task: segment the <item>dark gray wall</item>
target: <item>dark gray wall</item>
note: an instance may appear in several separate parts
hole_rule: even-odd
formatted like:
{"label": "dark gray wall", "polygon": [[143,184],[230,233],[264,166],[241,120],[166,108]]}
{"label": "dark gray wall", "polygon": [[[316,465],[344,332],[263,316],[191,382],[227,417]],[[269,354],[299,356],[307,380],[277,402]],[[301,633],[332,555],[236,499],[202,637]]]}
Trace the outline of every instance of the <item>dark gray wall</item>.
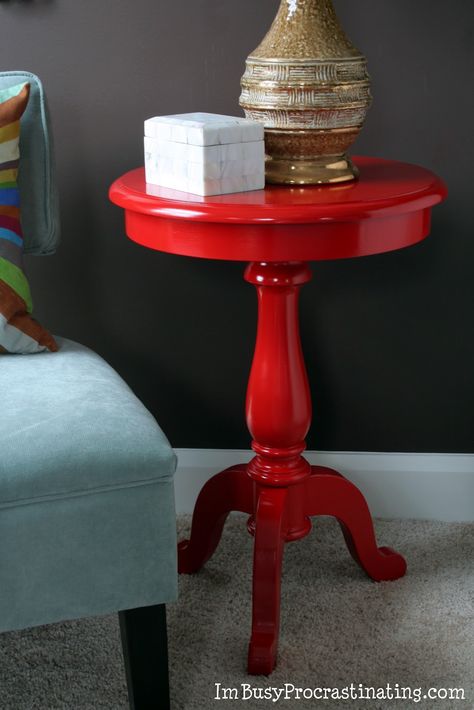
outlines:
{"label": "dark gray wall", "polygon": [[[38,316],[55,331],[86,343],[110,360],[158,418],[174,445],[193,447],[247,447],[249,438],[243,419],[244,398],[256,324],[254,292],[241,279],[243,265],[195,260],[147,251],[125,239],[121,212],[107,201],[107,186],[121,173],[142,163],[143,118],[153,115],[199,110],[235,114],[245,56],[258,44],[276,12],[278,0],[80,0],[3,0],[0,4],[0,68],[33,70],[43,78],[49,97],[55,133],[63,213],[63,244],[56,257],[28,260]],[[335,0],[347,33],[369,58],[375,101],[356,151],[424,164],[444,177],[450,189],[449,202],[435,210],[432,237],[419,245],[398,253],[314,266],[315,278],[302,295],[302,333],[314,399],[315,418],[308,442],[309,448],[366,450],[473,451],[474,358],[473,311],[473,128],[474,6],[471,0],[384,0]]]}

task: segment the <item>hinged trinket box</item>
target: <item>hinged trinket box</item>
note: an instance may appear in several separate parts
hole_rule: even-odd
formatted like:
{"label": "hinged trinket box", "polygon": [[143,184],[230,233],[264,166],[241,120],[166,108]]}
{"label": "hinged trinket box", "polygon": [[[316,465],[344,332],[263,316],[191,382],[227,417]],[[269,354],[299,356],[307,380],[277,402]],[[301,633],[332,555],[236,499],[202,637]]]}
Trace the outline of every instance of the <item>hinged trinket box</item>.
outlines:
{"label": "hinged trinket box", "polygon": [[263,189],[265,184],[264,125],[242,118],[206,113],[191,113],[178,115],[153,117],[145,121],[145,169],[147,182],[185,192],[206,196]]}

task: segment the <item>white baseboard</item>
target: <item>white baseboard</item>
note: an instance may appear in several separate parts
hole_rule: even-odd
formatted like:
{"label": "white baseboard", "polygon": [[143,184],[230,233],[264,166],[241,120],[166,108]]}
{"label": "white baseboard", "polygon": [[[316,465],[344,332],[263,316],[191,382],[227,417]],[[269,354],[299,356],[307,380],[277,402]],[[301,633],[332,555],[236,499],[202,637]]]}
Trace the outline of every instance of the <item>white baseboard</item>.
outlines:
{"label": "white baseboard", "polygon": [[[359,487],[366,497],[373,515],[384,518],[407,518],[449,521],[474,521],[474,454],[388,453],[354,452],[306,452],[305,456],[313,464],[325,465],[340,471]],[[175,481],[177,513],[192,513],[198,493],[206,481],[214,474],[232,465],[249,461],[253,453],[245,450],[177,449],[178,465]]]}

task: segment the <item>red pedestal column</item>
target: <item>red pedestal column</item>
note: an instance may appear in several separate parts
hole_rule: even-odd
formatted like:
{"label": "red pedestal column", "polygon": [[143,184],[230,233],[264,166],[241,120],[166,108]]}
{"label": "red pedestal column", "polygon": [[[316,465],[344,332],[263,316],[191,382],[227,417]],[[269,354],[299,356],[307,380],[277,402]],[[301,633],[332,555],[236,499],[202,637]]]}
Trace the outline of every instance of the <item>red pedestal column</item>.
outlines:
{"label": "red pedestal column", "polygon": [[302,538],[310,532],[312,515],[332,515],[338,519],[351,554],[369,576],[378,581],[398,578],[406,572],[406,564],[402,557],[390,549],[377,547],[370,513],[364,498],[358,489],[337,472],[323,467],[311,467],[302,454],[305,448],[305,438],[311,422],[311,399],[299,332],[298,305],[299,290],[311,277],[309,266],[300,262],[250,263],[244,277],[258,289],[258,326],[255,352],[248,386],[246,411],[248,428],[253,438],[252,447],[256,455],[247,466],[235,466],[211,478],[201,491],[195,508],[190,540],[179,544],[179,572],[184,573],[196,572],[211,557],[219,542],[227,515],[233,510],[249,513],[248,529],[254,537],[253,594],[252,629],[248,655],[248,669],[251,674],[271,674],[276,662],[279,631],[281,571],[284,543]]}
{"label": "red pedestal column", "polygon": [[298,303],[300,287],[312,278],[309,267],[302,263],[251,263],[244,277],[258,289],[258,328],[255,352],[247,392],[247,424],[253,438],[252,447],[256,454],[248,466],[248,474],[256,483],[255,514],[249,519],[249,529],[255,536],[254,554],[252,634],[249,646],[248,664],[250,673],[270,673],[275,665],[279,628],[281,566],[285,541],[299,539],[308,534],[311,528],[311,522],[305,511],[303,489],[311,471],[310,465],[302,456],[305,446],[305,440],[311,421],[311,399],[299,334]]}

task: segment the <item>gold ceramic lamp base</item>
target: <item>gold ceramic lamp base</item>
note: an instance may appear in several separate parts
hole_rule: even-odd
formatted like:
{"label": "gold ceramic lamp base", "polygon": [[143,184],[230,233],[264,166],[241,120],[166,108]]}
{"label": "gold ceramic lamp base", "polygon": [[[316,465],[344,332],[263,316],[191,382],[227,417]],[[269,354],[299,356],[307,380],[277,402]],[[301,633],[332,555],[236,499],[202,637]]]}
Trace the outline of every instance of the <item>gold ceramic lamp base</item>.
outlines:
{"label": "gold ceramic lamp base", "polygon": [[260,45],[247,59],[240,101],[247,118],[263,123],[265,127],[266,171],[267,182],[281,184],[329,184],[354,181],[358,173],[347,156],[347,152],[361,130],[371,101],[370,84],[365,57],[353,46],[340,27],[331,0],[281,0],[278,13],[269,31]]}
{"label": "gold ceramic lamp base", "polygon": [[333,184],[352,181],[358,177],[358,170],[346,156],[326,156],[322,158],[309,160],[274,158],[267,156],[265,169],[266,181],[271,184],[292,185],[316,185]]}
{"label": "gold ceramic lamp base", "polygon": [[275,184],[298,184],[302,185],[329,184],[352,181],[358,177],[357,169],[346,155],[346,151],[356,137],[358,129],[352,129],[319,130],[286,130],[270,129],[266,130],[265,139],[267,157],[266,162],[266,176],[267,182]]}

